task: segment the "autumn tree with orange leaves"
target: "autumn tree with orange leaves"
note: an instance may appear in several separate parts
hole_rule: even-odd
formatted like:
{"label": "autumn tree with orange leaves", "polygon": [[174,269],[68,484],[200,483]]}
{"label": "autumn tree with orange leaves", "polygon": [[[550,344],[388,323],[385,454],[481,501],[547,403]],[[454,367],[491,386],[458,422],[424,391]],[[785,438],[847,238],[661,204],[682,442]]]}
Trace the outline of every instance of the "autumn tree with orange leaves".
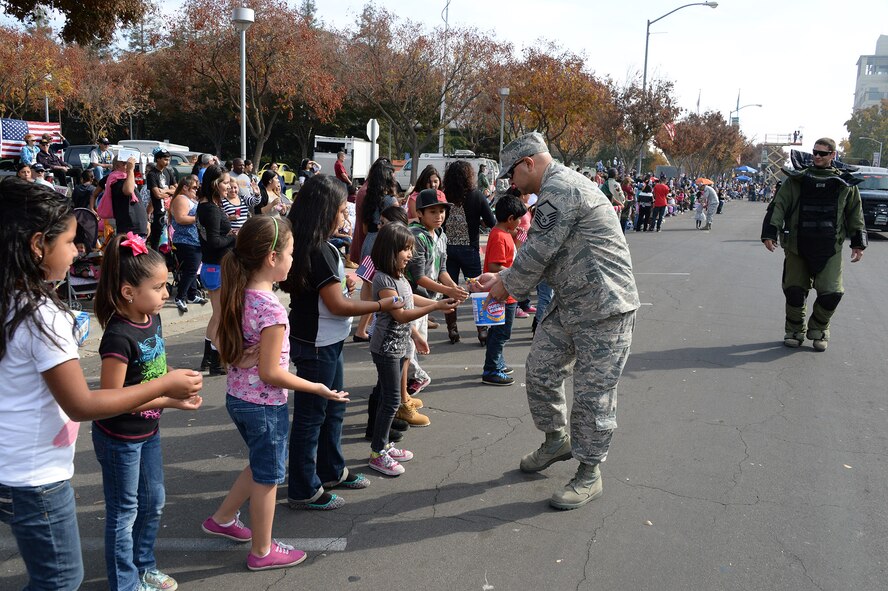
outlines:
{"label": "autumn tree with orange leaves", "polygon": [[[247,129],[255,144],[253,161],[260,162],[264,147],[280,117],[291,117],[296,104],[306,105],[322,122],[330,118],[341,105],[341,94],[325,63],[329,57],[321,54],[316,32],[299,13],[282,0],[255,0],[251,4],[257,15],[256,21],[247,32]],[[238,119],[240,110],[239,36],[229,19],[233,8],[241,6],[241,0],[188,0],[184,9],[185,19],[193,26],[188,30],[177,31],[170,39],[172,46],[187,60],[179,67],[193,78],[190,88],[197,91],[183,102],[185,108],[202,109],[201,99],[222,104]]]}
{"label": "autumn tree with orange leaves", "polygon": [[604,129],[615,107],[606,84],[586,69],[584,57],[562,49],[553,44],[525,49],[523,58],[511,66],[510,125],[516,135],[538,130],[546,139],[549,146],[566,165],[581,163],[589,153],[597,150],[605,136]]}
{"label": "autumn tree with orange leaves", "polygon": [[[339,72],[353,99],[373,108],[389,122],[415,155],[437,145],[438,132],[469,117],[471,107],[480,96],[496,93],[496,86],[490,84],[488,73],[492,67],[508,58],[509,47],[474,29],[450,28],[446,35],[442,29],[426,30],[420,25],[406,20],[398,20],[393,13],[369,4],[364,9],[356,29],[348,35],[339,54]],[[414,167],[411,182],[415,182],[417,171]],[[442,100],[445,108],[442,116],[441,110]]]}
{"label": "autumn tree with orange leaves", "polygon": [[748,154],[752,151],[749,143],[736,127],[729,125],[720,113],[711,111],[699,115],[692,112],[675,122],[675,133],[672,139],[664,128],[658,132],[654,144],[667,155],[672,163],[685,169],[689,174],[709,176],[726,172],[738,164],[738,160],[744,153]]}
{"label": "autumn tree with orange leaves", "polygon": [[73,59],[72,54],[80,48],[63,47],[54,41],[48,29],[38,29],[31,31],[23,31],[12,27],[0,26],[0,35],[4,39],[0,44],[0,66],[4,74],[0,77],[0,115],[6,118],[27,118],[30,113],[41,112],[45,97],[49,97],[51,108],[61,108],[75,87],[74,73],[69,62]]}

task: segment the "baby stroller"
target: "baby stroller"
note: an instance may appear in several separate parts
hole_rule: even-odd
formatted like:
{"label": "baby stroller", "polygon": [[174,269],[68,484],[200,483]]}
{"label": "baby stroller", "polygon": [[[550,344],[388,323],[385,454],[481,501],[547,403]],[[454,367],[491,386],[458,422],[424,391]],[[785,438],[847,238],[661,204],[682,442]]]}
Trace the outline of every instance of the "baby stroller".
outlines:
{"label": "baby stroller", "polygon": [[77,223],[77,228],[75,234],[75,244],[83,244],[84,252],[77,257],[68,271],[65,282],[69,308],[76,311],[82,310],[82,306],[79,300],[85,299],[92,300],[96,292],[100,273],[102,254],[98,249],[99,225],[100,221],[97,215],[92,210],[84,208],[74,208],[73,214]]}

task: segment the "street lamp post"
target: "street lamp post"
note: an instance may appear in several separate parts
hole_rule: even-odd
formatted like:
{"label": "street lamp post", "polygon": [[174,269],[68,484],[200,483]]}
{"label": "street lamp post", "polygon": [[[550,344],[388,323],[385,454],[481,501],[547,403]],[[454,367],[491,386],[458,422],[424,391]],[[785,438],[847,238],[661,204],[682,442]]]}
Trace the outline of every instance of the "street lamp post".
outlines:
{"label": "street lamp post", "polygon": [[883,142],[874,138],[861,136],[857,139],[869,140],[875,142],[879,144],[879,156],[878,161],[874,161],[877,159],[874,159],[873,166],[877,167],[881,165],[881,156],[882,152]]}
{"label": "street lamp post", "polygon": [[[648,57],[650,30],[651,25],[676,12],[682,9],[693,6],[707,6],[714,9],[718,6],[718,2],[707,1],[703,2],[691,3],[680,6],[661,16],[653,20],[648,20],[647,23],[645,48],[645,52],[643,74],[643,85],[642,100],[646,100],[646,87],[647,77]],[[639,149],[638,158],[638,164],[637,169],[640,174],[641,168],[644,144],[643,142]]]}
{"label": "street lamp post", "polygon": [[504,141],[504,122],[505,104],[506,98],[510,93],[510,88],[504,87],[497,90],[501,98],[501,123],[500,128],[499,157],[500,164],[502,164],[502,160],[501,153],[503,149]]}
{"label": "street lamp post", "polygon": [[748,105],[739,106],[735,109],[729,112],[729,121],[732,126],[739,127],[739,115],[735,122],[733,114],[738,112],[743,109],[749,107],[758,107],[760,108],[764,105],[760,104],[746,104]]}
{"label": "street lamp post", "polygon": [[233,9],[232,16],[232,20],[236,29],[240,34],[240,96],[241,118],[241,159],[246,159],[247,144],[246,129],[246,31],[251,26],[255,19],[254,10],[246,7],[242,7]]}
{"label": "street lamp post", "polygon": [[[45,92],[45,122],[50,122],[49,115],[49,109],[48,92],[48,88]],[[51,74],[47,73],[44,78],[46,82],[52,82],[53,78]]]}

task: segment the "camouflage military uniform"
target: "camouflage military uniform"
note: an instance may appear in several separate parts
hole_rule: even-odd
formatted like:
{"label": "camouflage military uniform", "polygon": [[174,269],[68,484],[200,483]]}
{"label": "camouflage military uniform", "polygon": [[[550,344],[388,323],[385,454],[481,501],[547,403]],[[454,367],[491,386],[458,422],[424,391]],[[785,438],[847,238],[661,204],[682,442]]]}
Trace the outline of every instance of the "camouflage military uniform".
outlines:
{"label": "camouflage military uniform", "polygon": [[542,322],[537,329],[528,359],[526,384],[530,410],[537,428],[548,433],[564,428],[568,422],[564,380],[574,373],[574,401],[570,422],[573,456],[584,463],[595,464],[606,458],[613,431],[616,427],[617,383],[627,360],[639,301],[628,247],[611,203],[596,185],[579,173],[553,161],[544,172],[535,214],[527,241],[517,253],[512,267],[501,271],[500,276],[505,288],[519,300],[527,298],[542,280],[554,289],[555,295]]}

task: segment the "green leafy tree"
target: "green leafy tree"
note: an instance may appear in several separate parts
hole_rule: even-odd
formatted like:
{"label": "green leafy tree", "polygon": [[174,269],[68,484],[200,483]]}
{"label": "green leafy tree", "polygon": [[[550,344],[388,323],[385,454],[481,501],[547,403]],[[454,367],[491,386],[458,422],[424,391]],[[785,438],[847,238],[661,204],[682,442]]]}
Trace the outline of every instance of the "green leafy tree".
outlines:
{"label": "green leafy tree", "polygon": [[60,36],[67,42],[76,42],[83,45],[110,43],[119,25],[132,25],[138,22],[149,4],[130,0],[0,0],[0,5],[11,15],[23,21],[34,18],[35,14],[41,13],[45,15],[46,11],[53,10],[61,12],[65,20]]}
{"label": "green leafy tree", "polygon": [[[888,149],[888,99],[882,99],[880,104],[855,111],[852,116],[845,124],[849,132],[850,150],[846,151],[846,156],[863,159],[871,162],[873,153],[880,151],[878,142],[882,142],[881,166],[885,166]],[[873,139],[861,139],[865,137]]]}

